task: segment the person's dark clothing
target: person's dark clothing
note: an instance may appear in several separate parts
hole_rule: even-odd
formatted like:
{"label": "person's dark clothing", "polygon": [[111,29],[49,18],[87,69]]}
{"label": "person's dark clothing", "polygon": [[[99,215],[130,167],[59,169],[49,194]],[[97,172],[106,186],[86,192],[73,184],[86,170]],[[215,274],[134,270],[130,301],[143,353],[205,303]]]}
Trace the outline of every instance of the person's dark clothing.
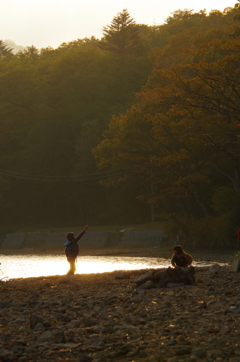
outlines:
{"label": "person's dark clothing", "polygon": [[171,259],[171,263],[173,266],[186,267],[192,264],[193,259],[192,256],[184,251],[181,245],[176,245],[174,248],[174,254],[173,254]]}
{"label": "person's dark clothing", "polygon": [[174,255],[172,258],[172,262],[173,266],[175,264],[180,267],[185,267],[189,264],[189,260],[186,257],[182,256],[178,256]]}

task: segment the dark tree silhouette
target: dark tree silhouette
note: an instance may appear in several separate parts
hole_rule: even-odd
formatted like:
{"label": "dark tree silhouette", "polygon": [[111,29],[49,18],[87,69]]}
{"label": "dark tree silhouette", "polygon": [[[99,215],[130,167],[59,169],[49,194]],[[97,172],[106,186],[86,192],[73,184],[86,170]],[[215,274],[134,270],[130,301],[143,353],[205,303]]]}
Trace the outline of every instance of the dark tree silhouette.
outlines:
{"label": "dark tree silhouette", "polygon": [[0,41],[0,59],[4,58],[10,54],[12,53],[13,48],[8,47],[1,39]]}
{"label": "dark tree silhouette", "polygon": [[124,10],[116,15],[113,19],[110,25],[104,27],[103,30],[104,37],[101,44],[101,47],[106,50],[114,52],[120,55],[132,53],[134,52],[138,44],[139,40],[139,30],[134,19],[130,15],[126,8]]}

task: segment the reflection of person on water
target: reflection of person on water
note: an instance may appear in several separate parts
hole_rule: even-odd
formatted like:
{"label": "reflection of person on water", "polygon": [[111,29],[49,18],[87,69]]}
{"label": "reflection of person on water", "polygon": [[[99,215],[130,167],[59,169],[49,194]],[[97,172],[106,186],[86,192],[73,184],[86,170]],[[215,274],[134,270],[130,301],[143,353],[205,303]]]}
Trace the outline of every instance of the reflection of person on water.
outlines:
{"label": "reflection of person on water", "polygon": [[183,267],[187,267],[192,264],[193,259],[192,256],[184,251],[181,245],[176,245],[174,248],[174,252],[171,259],[171,263],[174,267],[176,266]]}
{"label": "reflection of person on water", "polygon": [[80,240],[85,233],[88,228],[88,225],[86,225],[81,233],[76,237],[75,238],[74,233],[70,232],[66,234],[67,242],[64,244],[65,248],[65,253],[68,261],[70,265],[70,268],[67,274],[68,275],[72,275],[75,273],[76,269],[76,262],[77,256],[79,253],[78,241]]}

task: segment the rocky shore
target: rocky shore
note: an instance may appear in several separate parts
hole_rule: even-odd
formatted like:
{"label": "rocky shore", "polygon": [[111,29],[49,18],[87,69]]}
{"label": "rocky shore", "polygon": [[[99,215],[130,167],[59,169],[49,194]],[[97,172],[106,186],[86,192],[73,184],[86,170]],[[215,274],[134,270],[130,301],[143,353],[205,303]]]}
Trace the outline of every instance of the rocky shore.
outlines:
{"label": "rocky shore", "polygon": [[[221,266],[214,273],[207,267],[195,267],[195,285],[173,284],[169,287],[153,288],[148,289],[138,285],[135,280],[149,271],[116,272],[100,274],[76,275],[72,277],[61,276],[21,279],[16,279],[0,283],[0,361],[7,362],[42,361],[53,361],[134,362],[140,361],[149,362],[161,361],[165,362],[186,361],[192,362],[201,361],[217,362],[226,361],[235,362],[240,361],[240,303],[239,299],[240,285],[240,274],[230,272],[227,266]],[[219,261],[227,260],[226,254]]]}

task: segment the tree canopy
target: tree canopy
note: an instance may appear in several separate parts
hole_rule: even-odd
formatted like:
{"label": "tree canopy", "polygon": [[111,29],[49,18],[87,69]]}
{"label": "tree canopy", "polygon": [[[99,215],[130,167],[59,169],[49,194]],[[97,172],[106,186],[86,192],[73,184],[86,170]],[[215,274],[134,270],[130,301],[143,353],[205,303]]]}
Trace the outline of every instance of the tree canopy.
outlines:
{"label": "tree canopy", "polygon": [[[122,167],[125,171],[125,178],[114,178],[110,183],[129,180],[138,177],[140,183],[148,186],[139,197],[154,206],[158,217],[170,219],[181,229],[188,240],[191,236],[190,220],[212,220],[212,229],[208,237],[204,235],[207,244],[212,237],[212,244],[217,240],[224,244],[224,238],[232,226],[232,236],[238,227],[235,223],[239,209],[239,188],[240,184],[239,153],[239,77],[238,73],[239,55],[239,39],[229,37],[234,25],[235,10],[228,9],[225,13],[213,12],[208,16],[204,13],[196,14],[186,11],[179,11],[169,18],[163,27],[172,33],[169,43],[164,47],[154,48],[152,52],[153,70],[143,91],[138,93],[135,103],[124,116],[113,117],[101,143],[93,150],[100,169]],[[223,204],[228,206],[227,210],[220,206],[224,189],[229,197],[222,200]],[[222,228],[222,236],[216,235],[217,225]],[[216,21],[216,15],[221,17],[221,22]],[[235,202],[232,198],[235,193]]]}
{"label": "tree canopy", "polygon": [[103,39],[79,39],[63,44],[56,49],[28,47],[15,54],[1,40],[0,47],[0,200],[0,214],[4,230],[78,224],[80,218],[82,223],[103,224],[140,223],[156,220],[167,222],[172,233],[182,232],[189,243],[211,245],[225,245],[227,240],[234,240],[240,208],[239,117],[239,52],[240,38],[235,31],[239,12],[239,8],[227,8],[223,12],[213,11],[207,15],[205,11],[178,10],[168,17],[165,24],[151,26],[137,24],[126,9],[116,15],[110,25],[103,27]]}
{"label": "tree canopy", "polygon": [[139,40],[139,30],[134,20],[126,9],[116,15],[113,19],[110,25],[103,27],[103,33],[104,37],[103,37],[101,45],[103,49],[114,52],[119,55],[131,54],[136,50]]}

